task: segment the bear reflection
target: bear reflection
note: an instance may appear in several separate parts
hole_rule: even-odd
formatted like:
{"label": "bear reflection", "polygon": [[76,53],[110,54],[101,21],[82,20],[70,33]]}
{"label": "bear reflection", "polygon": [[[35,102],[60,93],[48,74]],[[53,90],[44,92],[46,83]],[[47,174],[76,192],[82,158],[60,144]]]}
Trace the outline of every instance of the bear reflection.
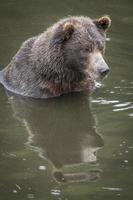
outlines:
{"label": "bear reflection", "polygon": [[96,168],[97,154],[97,150],[103,146],[103,140],[99,134],[97,133],[95,120],[91,112],[90,107],[89,98],[87,94],[73,94],[65,95],[59,98],[56,98],[44,100],[29,99],[14,95],[15,94],[8,93],[10,103],[11,103],[15,116],[18,119],[22,122],[26,129],[28,134],[28,138],[26,144],[29,147],[33,149],[38,151],[38,155],[48,160],[52,165],[52,174],[55,179],[60,182],[66,182],[95,181],[99,178],[100,174],[100,169]]}

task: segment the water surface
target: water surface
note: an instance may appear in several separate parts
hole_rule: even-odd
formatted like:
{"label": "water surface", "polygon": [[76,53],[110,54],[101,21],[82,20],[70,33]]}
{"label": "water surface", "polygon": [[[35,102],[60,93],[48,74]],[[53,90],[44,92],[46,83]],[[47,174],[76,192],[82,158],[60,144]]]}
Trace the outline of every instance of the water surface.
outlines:
{"label": "water surface", "polygon": [[1,69],[8,64],[10,60],[21,44],[24,40],[43,31],[47,27],[62,17],[70,15],[86,15],[95,18],[108,13],[112,19],[112,26],[108,36],[111,40],[107,43],[106,60],[111,69],[110,75],[104,82],[103,87],[95,91],[91,97],[87,93],[65,95],[60,98],[52,99],[43,101],[24,98],[8,93],[0,86],[0,193],[0,200],[23,200],[27,199],[46,200],[102,200],[106,199],[113,200],[117,199],[126,200],[133,200],[133,194],[133,134],[133,60],[132,56],[133,48],[133,2],[130,0],[113,1],[97,0],[86,0],[82,1],[78,0],[48,0],[28,0],[18,1],[0,0],[0,63]]}

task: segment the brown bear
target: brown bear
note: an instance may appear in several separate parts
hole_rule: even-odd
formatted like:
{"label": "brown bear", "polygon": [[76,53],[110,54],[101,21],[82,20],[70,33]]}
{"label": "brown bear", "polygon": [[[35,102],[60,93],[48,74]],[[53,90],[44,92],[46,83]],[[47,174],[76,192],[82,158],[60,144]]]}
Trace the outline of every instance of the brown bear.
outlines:
{"label": "brown bear", "polygon": [[8,90],[21,95],[26,96],[37,98],[45,98],[50,97],[59,96],[65,93],[77,91],[90,90],[95,87],[95,83],[97,79],[105,76],[109,70],[107,65],[103,58],[104,50],[105,52],[106,33],[111,24],[111,20],[108,16],[104,16],[93,20],[88,17],[81,16],[79,17],[70,17],[63,19],[59,21],[42,33],[25,41],[20,48],[7,67],[3,69],[0,73],[0,81],[4,86]]}

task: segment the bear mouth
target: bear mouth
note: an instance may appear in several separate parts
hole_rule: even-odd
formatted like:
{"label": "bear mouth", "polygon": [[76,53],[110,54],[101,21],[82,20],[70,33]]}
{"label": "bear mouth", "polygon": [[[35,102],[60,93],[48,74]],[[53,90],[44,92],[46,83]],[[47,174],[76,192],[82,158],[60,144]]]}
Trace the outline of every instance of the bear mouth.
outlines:
{"label": "bear mouth", "polygon": [[101,88],[103,85],[101,82],[97,81],[94,82],[95,88]]}
{"label": "bear mouth", "polygon": [[89,86],[88,89],[96,90],[94,89],[99,88],[101,88],[103,85],[102,81],[108,77],[108,73],[107,72],[105,73],[101,73],[98,71],[94,71],[96,72],[92,71],[91,73],[88,71],[86,71],[86,76],[87,74],[86,78],[86,82],[87,81]]}

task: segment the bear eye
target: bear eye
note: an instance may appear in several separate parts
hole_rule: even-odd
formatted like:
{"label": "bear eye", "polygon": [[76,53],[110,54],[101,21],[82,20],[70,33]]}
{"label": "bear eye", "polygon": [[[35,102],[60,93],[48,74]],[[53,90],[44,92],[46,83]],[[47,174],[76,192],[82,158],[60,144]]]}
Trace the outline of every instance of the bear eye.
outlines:
{"label": "bear eye", "polygon": [[86,47],[85,50],[85,52],[90,52],[91,54],[92,50],[92,47]]}
{"label": "bear eye", "polygon": [[105,48],[103,43],[102,43],[98,41],[97,43],[97,47],[100,51],[104,53]]}
{"label": "bear eye", "polygon": [[103,55],[105,52],[105,47],[101,46],[99,46],[99,49]]}

